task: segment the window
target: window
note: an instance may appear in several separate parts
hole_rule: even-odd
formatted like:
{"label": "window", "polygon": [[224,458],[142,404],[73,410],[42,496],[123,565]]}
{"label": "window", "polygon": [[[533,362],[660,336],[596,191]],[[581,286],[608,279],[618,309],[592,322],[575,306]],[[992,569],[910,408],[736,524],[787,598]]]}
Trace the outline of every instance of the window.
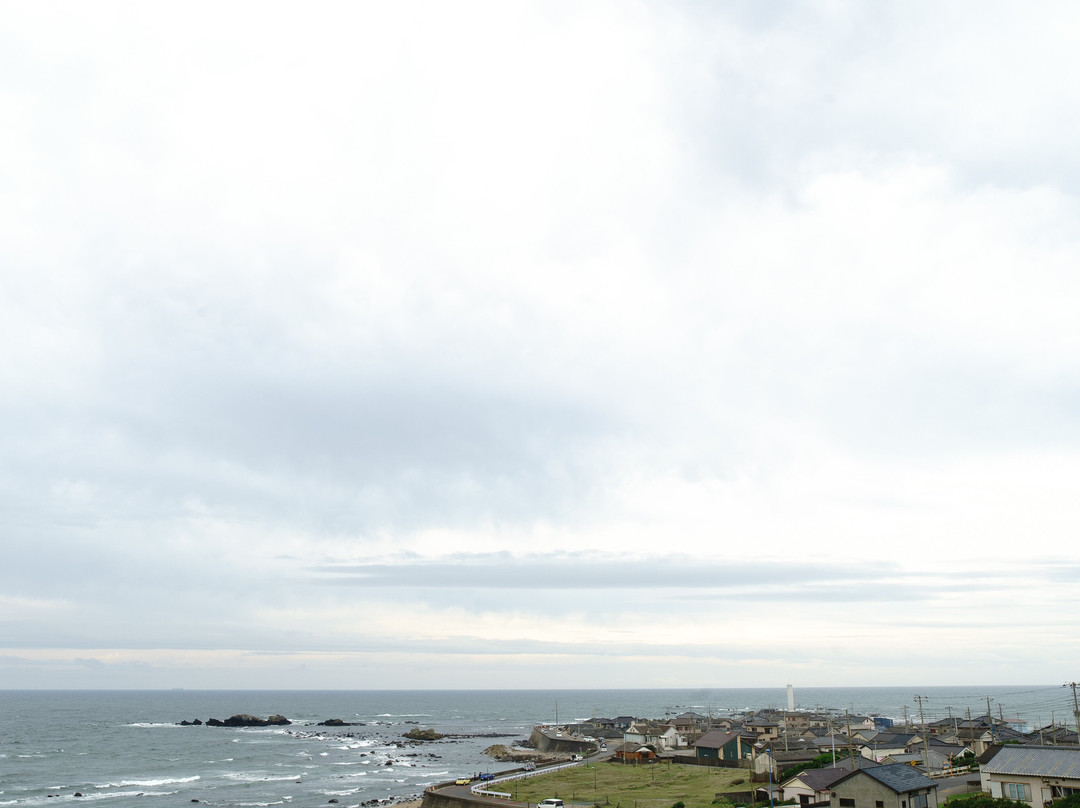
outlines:
{"label": "window", "polygon": [[841,808],[854,808],[855,804],[855,799],[851,798],[840,798],[840,804]]}
{"label": "window", "polygon": [[910,799],[910,804],[911,808],[927,808],[927,796],[924,794],[913,794]]}
{"label": "window", "polygon": [[1002,782],[1003,795],[1010,799],[1018,801],[1031,801],[1030,785],[1023,783],[1010,783]]}
{"label": "window", "polygon": [[876,800],[875,803],[875,808],[884,808],[884,802],[880,800]]}

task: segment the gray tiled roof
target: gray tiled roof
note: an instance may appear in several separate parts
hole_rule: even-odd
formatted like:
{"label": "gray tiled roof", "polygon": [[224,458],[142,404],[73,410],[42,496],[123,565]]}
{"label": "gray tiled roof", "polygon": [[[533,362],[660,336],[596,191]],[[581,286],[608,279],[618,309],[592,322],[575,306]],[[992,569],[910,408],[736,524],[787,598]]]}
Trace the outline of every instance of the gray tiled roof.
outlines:
{"label": "gray tiled roof", "polygon": [[740,733],[734,732],[727,732],[720,730],[711,730],[697,740],[695,746],[705,748],[721,748],[735,738]]}
{"label": "gray tiled roof", "polygon": [[[823,791],[838,781],[848,776],[853,772],[850,766],[851,761],[844,761],[842,765],[832,767],[816,769],[807,769],[793,776],[786,782],[791,783],[797,780],[815,791]],[[859,757],[855,762],[858,768],[864,768],[879,767],[878,763]]]}
{"label": "gray tiled roof", "polygon": [[928,788],[937,788],[937,783],[906,763],[899,763],[861,770],[849,776],[861,773],[878,781],[898,794]]}
{"label": "gray tiled roof", "polygon": [[1080,778],[1080,747],[1004,745],[990,761],[981,766],[981,771],[992,774],[1010,774],[1073,778]]}
{"label": "gray tiled roof", "polygon": [[792,783],[797,780],[802,782],[805,786],[816,792],[825,790],[837,781],[851,773],[850,769],[829,768],[825,769],[815,769],[805,770],[789,779],[786,783]]}

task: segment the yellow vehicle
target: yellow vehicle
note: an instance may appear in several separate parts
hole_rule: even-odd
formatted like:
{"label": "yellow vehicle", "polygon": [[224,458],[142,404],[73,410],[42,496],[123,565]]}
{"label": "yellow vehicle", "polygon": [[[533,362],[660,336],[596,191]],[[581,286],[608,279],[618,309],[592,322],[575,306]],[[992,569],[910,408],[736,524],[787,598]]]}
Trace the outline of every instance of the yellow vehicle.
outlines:
{"label": "yellow vehicle", "polygon": [[471,781],[470,778],[457,778],[455,782],[456,785],[469,785]]}

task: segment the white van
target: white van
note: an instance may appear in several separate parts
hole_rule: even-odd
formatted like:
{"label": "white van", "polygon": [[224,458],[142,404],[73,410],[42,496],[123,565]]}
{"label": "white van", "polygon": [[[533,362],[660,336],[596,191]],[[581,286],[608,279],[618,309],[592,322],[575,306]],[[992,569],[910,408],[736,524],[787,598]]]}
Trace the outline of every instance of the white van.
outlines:
{"label": "white van", "polygon": [[563,808],[563,801],[560,799],[554,798],[550,798],[538,803],[538,808]]}

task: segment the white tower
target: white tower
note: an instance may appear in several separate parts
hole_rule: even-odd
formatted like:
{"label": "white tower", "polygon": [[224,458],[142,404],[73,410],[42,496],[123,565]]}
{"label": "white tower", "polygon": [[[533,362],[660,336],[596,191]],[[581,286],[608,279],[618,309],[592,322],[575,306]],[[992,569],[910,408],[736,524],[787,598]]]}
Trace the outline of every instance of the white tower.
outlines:
{"label": "white tower", "polygon": [[793,687],[790,683],[787,686],[787,697],[788,711],[794,711],[794,700]]}

